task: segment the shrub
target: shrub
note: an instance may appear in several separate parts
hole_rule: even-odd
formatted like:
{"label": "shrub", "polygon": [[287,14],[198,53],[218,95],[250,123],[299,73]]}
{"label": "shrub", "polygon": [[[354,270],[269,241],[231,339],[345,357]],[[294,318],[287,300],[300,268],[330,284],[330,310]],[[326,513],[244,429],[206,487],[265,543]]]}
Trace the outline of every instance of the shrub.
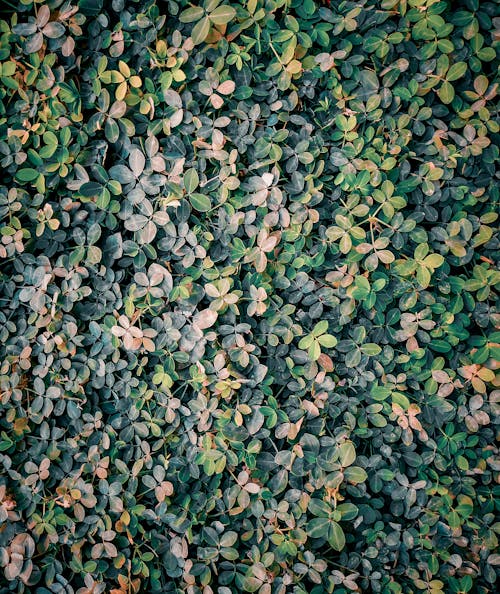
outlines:
{"label": "shrub", "polygon": [[499,565],[499,461],[497,444],[500,392],[496,370],[499,357],[498,270],[498,15],[495,2],[420,0],[345,1],[281,0],[202,1],[105,0],[12,0],[2,3],[0,29],[0,293],[1,402],[0,437],[0,592],[89,594],[151,592],[297,594],[376,592],[387,594],[493,592]]}

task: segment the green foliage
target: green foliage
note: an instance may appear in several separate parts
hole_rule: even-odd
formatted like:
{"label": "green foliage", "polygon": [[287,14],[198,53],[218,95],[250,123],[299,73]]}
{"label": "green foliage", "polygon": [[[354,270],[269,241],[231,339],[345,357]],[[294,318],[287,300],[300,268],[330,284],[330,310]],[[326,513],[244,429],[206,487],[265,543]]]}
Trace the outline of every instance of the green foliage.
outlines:
{"label": "green foliage", "polygon": [[162,593],[221,594],[241,592],[311,594],[359,592],[390,594],[494,592],[500,564],[498,423],[499,419],[498,206],[498,11],[494,1],[395,0],[343,2],[307,0],[178,0],[12,0],[0,4],[0,459],[0,592],[102,594]]}

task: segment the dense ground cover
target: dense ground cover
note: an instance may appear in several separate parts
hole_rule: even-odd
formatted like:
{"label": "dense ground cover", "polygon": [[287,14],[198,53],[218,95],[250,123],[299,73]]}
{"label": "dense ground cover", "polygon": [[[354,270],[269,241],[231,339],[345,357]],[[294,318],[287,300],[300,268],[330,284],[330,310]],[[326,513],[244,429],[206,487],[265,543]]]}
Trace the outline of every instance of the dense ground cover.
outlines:
{"label": "dense ground cover", "polygon": [[0,217],[0,592],[110,594],[186,592],[190,594],[380,592],[384,594],[494,592],[500,563],[498,423],[500,393],[496,367],[499,358],[498,267],[498,14],[495,2],[416,0],[317,2],[310,0],[171,1],[147,0],[11,0],[0,7]]}

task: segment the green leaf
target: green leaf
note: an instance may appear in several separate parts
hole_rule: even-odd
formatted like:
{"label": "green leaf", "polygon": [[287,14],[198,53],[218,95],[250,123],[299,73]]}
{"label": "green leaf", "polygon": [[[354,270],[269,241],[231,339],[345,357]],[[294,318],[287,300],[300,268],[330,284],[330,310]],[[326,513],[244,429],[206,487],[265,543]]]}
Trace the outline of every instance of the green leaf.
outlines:
{"label": "green leaf", "polygon": [[356,452],[354,446],[352,442],[346,442],[339,446],[339,461],[343,468],[352,465],[356,458]]}
{"label": "green leaf", "polygon": [[183,23],[189,23],[193,22],[198,21],[204,16],[205,12],[203,8],[199,6],[194,6],[189,8],[188,8],[180,13],[179,17],[179,21]]}
{"label": "green leaf", "polygon": [[327,332],[328,328],[328,321],[326,320],[322,320],[315,325],[312,331],[313,336],[317,337]]}
{"label": "green leaf", "polygon": [[355,466],[350,467],[345,469],[344,474],[346,480],[354,484],[364,483],[367,479],[367,473],[363,468]]}
{"label": "green leaf", "polygon": [[388,388],[384,386],[373,386],[370,392],[370,396],[375,400],[378,401],[382,401],[388,398],[391,394],[391,390]]}
{"label": "green leaf", "polygon": [[321,351],[320,346],[317,340],[313,340],[313,342],[309,349],[308,353],[311,360],[313,361],[317,361],[321,354]]}
{"label": "green leaf", "polygon": [[208,13],[210,13],[220,4],[222,0],[203,0],[203,6]]}
{"label": "green leaf", "polygon": [[98,196],[96,201],[96,205],[98,208],[103,210],[107,208],[110,202],[111,198],[110,192],[106,189],[108,188],[103,188],[99,195]]}
{"label": "green leaf", "polygon": [[204,16],[200,21],[199,20],[193,28],[191,35],[194,44],[197,45],[201,43],[205,40],[209,33],[210,29],[210,20],[208,16]]}
{"label": "green leaf", "polygon": [[431,274],[428,269],[424,266],[419,266],[417,270],[416,276],[417,280],[422,288],[426,288],[429,286],[431,279]]}
{"label": "green leaf", "polygon": [[236,13],[235,9],[231,6],[227,5],[217,6],[214,11],[210,13],[209,17],[212,22],[217,25],[222,25],[227,23],[235,17]]}
{"label": "green leaf", "polygon": [[307,534],[312,538],[327,538],[329,533],[329,522],[326,518],[322,517],[317,517],[319,518],[314,518],[307,523],[306,528]]}
{"label": "green leaf", "polygon": [[441,100],[444,104],[450,104],[453,100],[455,96],[455,92],[453,87],[448,81],[444,81],[438,91],[438,95]]}
{"label": "green leaf", "polygon": [[328,541],[330,545],[334,550],[339,551],[343,550],[345,546],[345,535],[340,525],[336,521],[331,521],[328,526]]}
{"label": "green leaf", "polygon": [[344,234],[340,240],[339,245],[340,252],[343,254],[348,254],[350,251],[352,247],[352,242],[351,238],[348,234]]}
{"label": "green leaf", "polygon": [[307,350],[311,346],[314,341],[314,337],[312,334],[308,335],[307,335],[300,340],[298,344],[299,349]]}
{"label": "green leaf", "polygon": [[88,248],[87,253],[87,261],[92,264],[96,264],[100,262],[102,258],[102,252],[100,248],[96,246],[92,245]]}
{"label": "green leaf", "polygon": [[14,443],[10,438],[5,432],[1,432],[0,448],[0,452],[2,452],[6,451],[11,448],[14,444]]}
{"label": "green leaf", "polygon": [[200,212],[206,212],[210,210],[212,205],[209,197],[203,194],[198,193],[194,193],[189,196],[189,200],[191,204],[194,209]]}
{"label": "green leaf", "polygon": [[308,509],[316,516],[324,517],[328,517],[332,511],[332,508],[324,501],[320,499],[315,498],[311,498],[308,505]]}
{"label": "green leaf", "polygon": [[435,269],[441,266],[444,262],[444,258],[442,255],[438,254],[430,254],[423,260],[423,264],[428,268],[433,269]]}
{"label": "green leaf", "polygon": [[467,69],[467,64],[464,62],[457,62],[452,65],[449,69],[446,75],[446,79],[449,83],[457,80],[462,77],[466,73]]}
{"label": "green leaf", "polygon": [[429,251],[429,247],[427,243],[420,243],[416,248],[414,252],[414,258],[419,261],[423,259],[428,253]]}
{"label": "green leaf", "polygon": [[358,514],[358,507],[352,503],[346,502],[348,503],[343,503],[337,506],[336,511],[340,512],[342,520],[351,520],[355,518]]}
{"label": "green leaf", "polygon": [[430,344],[430,348],[431,348],[437,352],[443,353],[447,353],[451,351],[452,349],[451,345],[447,342],[445,340],[435,339],[433,340],[432,340]]}
{"label": "green leaf", "polygon": [[337,340],[333,335],[325,334],[318,337],[318,341],[320,345],[327,348],[331,348],[335,347],[337,343]]}
{"label": "green leaf", "polygon": [[100,225],[97,223],[93,223],[89,228],[87,232],[87,240],[89,244],[95,244],[99,239],[101,235],[102,231]]}
{"label": "green leaf", "polygon": [[99,195],[102,189],[102,184],[95,182],[86,182],[80,187],[79,192],[82,196],[89,197],[93,197]]}
{"label": "green leaf", "polygon": [[402,262],[398,264],[394,267],[395,271],[398,274],[402,276],[408,276],[415,272],[418,266],[416,262],[411,259]]}
{"label": "green leaf", "polygon": [[381,428],[385,427],[387,425],[387,421],[386,418],[382,415],[378,413],[373,413],[375,414],[369,414],[368,417],[371,424],[376,427]]}
{"label": "green leaf", "polygon": [[382,350],[382,349],[378,344],[374,343],[365,343],[360,347],[362,352],[367,355],[372,356],[378,355]]}
{"label": "green leaf", "polygon": [[347,131],[348,127],[348,121],[345,115],[341,114],[340,114],[336,116],[335,123],[339,130],[343,131]]}
{"label": "green leaf", "polygon": [[184,175],[184,186],[187,192],[190,194],[195,191],[199,184],[199,177],[196,169],[193,168],[186,171]]}
{"label": "green leaf", "polygon": [[37,170],[30,168],[25,168],[17,171],[16,175],[16,179],[21,182],[28,182],[33,181],[39,176],[39,172]]}
{"label": "green leaf", "polygon": [[107,118],[105,125],[105,134],[106,138],[109,142],[114,143],[118,141],[120,134],[119,126],[115,120],[111,118]]}
{"label": "green leaf", "polygon": [[345,361],[346,366],[351,368],[355,367],[360,363],[362,354],[360,350],[356,349],[350,351],[346,354]]}

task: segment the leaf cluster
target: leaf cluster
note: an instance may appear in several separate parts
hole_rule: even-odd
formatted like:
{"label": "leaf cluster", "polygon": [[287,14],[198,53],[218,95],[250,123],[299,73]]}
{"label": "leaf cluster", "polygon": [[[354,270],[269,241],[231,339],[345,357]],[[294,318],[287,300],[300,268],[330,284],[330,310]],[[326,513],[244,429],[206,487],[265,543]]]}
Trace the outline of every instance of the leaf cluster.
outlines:
{"label": "leaf cluster", "polygon": [[498,421],[500,417],[499,238],[498,10],[493,0],[397,0],[321,1],[311,0],[73,0],[9,0],[0,9],[0,525],[0,592],[89,594],[174,593],[345,594],[352,591],[387,594],[494,593],[500,562]]}

